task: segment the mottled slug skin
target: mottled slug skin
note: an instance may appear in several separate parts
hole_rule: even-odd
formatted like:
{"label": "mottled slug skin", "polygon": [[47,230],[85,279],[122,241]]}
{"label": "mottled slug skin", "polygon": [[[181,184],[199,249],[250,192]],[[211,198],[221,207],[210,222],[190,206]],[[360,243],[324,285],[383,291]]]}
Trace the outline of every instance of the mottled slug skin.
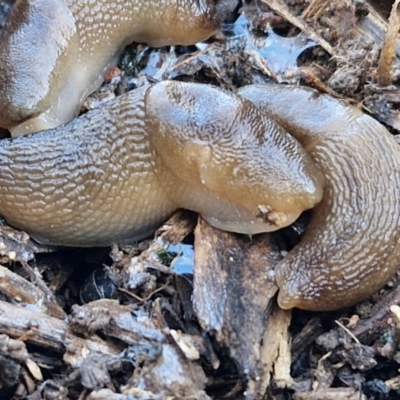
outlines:
{"label": "mottled slug skin", "polygon": [[239,95],[250,100],[300,141],[324,174],[326,181],[323,199],[312,211],[312,219],[300,243],[276,267],[277,282],[280,289],[278,300],[282,308],[300,307],[304,309],[320,311],[337,309],[352,305],[374,293],[386,283],[398,269],[400,262],[400,148],[394,139],[380,123],[356,109],[330,97],[305,88],[269,85],[271,86],[250,86],[240,90]]}
{"label": "mottled slug skin", "polygon": [[[142,88],[115,99],[63,126],[31,135],[0,142],[0,213],[11,224],[26,231],[41,242],[71,246],[100,246],[143,238],[151,233],[178,208],[186,208],[201,213],[213,226],[238,232],[251,233],[274,230],[293,222],[303,210],[312,207],[322,199],[323,176],[296,140],[262,113],[250,102],[211,86],[176,82],[163,82],[148,88]],[[257,217],[260,207],[267,211],[262,218]]]}
{"label": "mottled slug skin", "polygon": [[124,47],[134,41],[147,43],[152,46],[161,46],[175,44],[189,45],[205,39],[216,32],[220,23],[212,0],[17,0],[6,25],[0,36],[0,126],[11,130],[13,137],[55,127],[70,121],[76,116],[84,99],[101,84],[105,71],[116,62]]}

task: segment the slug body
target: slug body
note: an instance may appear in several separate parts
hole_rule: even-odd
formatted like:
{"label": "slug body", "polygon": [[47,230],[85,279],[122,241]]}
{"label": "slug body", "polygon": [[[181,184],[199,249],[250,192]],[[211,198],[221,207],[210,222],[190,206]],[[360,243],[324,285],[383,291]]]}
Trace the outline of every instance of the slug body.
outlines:
{"label": "slug body", "polygon": [[205,39],[215,33],[219,26],[218,17],[212,0],[99,0],[95,1],[73,0],[18,0],[13,8],[6,25],[0,36],[0,126],[11,130],[13,137],[52,128],[71,121],[78,113],[85,98],[101,84],[104,74],[109,67],[115,64],[125,46],[134,41],[147,43],[152,46],[160,46],[176,44],[189,45]]}
{"label": "slug body", "polygon": [[278,300],[282,308],[297,307],[310,310],[321,311],[337,309],[354,304],[377,291],[394,275],[400,265],[400,147],[385,128],[375,120],[353,107],[315,91],[302,88],[269,85],[271,86],[251,86],[240,89],[239,95],[249,99],[296,138],[309,153],[325,176],[324,198],[312,211],[312,218],[300,243],[276,266],[276,278],[280,289]]}
{"label": "slug body", "polygon": [[[207,85],[172,82],[163,82],[147,88],[138,89],[105,104],[100,108],[89,112],[67,125],[28,136],[0,141],[0,213],[9,223],[26,231],[40,242],[72,246],[99,246],[142,238],[152,233],[178,208],[186,208],[198,212],[213,225],[219,228],[244,233],[255,233],[274,230],[293,222],[303,210],[311,208],[322,199],[323,176],[297,141],[257,109],[251,102]],[[267,210],[260,216],[260,210]]]}

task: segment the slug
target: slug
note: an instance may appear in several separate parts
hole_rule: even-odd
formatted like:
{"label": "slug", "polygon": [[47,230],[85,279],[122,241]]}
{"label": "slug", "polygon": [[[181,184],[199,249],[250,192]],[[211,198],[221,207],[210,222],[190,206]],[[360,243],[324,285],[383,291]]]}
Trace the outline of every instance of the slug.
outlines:
{"label": "slug", "polygon": [[69,122],[77,115],[85,98],[99,86],[103,80],[103,75],[110,66],[114,65],[125,46],[133,41],[145,42],[151,46],[162,46],[174,44],[189,45],[208,38],[216,32],[219,26],[219,18],[212,0],[93,0],[89,1],[75,0],[17,0],[12,10],[5,27],[0,36],[0,126],[10,130],[13,136],[17,136],[52,128]]}
{"label": "slug", "polygon": [[324,178],[309,156],[296,140],[261,112],[251,102],[208,85],[173,82],[164,82],[130,92],[83,115],[66,125],[34,134],[0,142],[0,213],[10,224],[23,230],[42,243],[70,246],[102,246],[143,238],[152,233],[178,208],[185,208],[198,212],[214,226],[221,229],[244,233],[255,233],[274,230],[290,224],[306,209],[311,208],[322,199]]}
{"label": "slug", "polygon": [[307,151],[325,176],[325,185],[323,199],[312,211],[312,218],[301,241],[276,267],[276,277],[279,288],[278,302],[281,308],[288,309],[294,307],[316,311],[328,311],[352,305],[369,296],[382,287],[397,272],[400,262],[400,148],[392,135],[379,123],[356,108],[310,89],[286,86],[262,85],[242,88],[238,94],[252,102],[297,139]]}

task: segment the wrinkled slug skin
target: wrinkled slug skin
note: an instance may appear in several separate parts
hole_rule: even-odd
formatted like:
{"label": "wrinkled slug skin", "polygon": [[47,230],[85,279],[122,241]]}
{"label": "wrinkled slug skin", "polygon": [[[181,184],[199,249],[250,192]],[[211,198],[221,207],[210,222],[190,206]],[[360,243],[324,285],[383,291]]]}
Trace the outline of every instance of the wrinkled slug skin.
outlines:
{"label": "wrinkled slug skin", "polygon": [[[308,155],[296,140],[263,114],[250,102],[209,85],[163,82],[150,87],[136,90],[119,97],[61,127],[0,142],[0,214],[12,225],[26,231],[41,242],[71,246],[99,246],[135,240],[149,235],[177,209],[183,207],[200,213],[215,226],[239,232],[252,233],[277,229],[292,222],[304,210],[312,207],[322,199],[323,177]],[[269,207],[271,223],[255,217],[259,206]]]}
{"label": "wrinkled slug skin", "polygon": [[101,84],[105,71],[116,62],[118,57],[125,46],[134,41],[147,43],[152,46],[161,46],[175,44],[189,45],[205,39],[215,33],[219,26],[218,16],[212,0],[98,0],[94,1],[76,0],[17,0],[5,27],[0,36],[0,126],[11,130],[13,137],[55,127],[70,121],[76,116],[84,99]]}
{"label": "wrinkled slug skin", "polygon": [[322,201],[312,210],[312,219],[300,243],[276,267],[277,282],[280,289],[278,301],[282,308],[300,307],[304,309],[320,311],[337,309],[354,304],[374,293],[392,277],[399,267],[400,255],[399,237],[400,187],[400,148],[392,136],[380,123],[356,109],[330,97],[305,88],[277,86],[249,86],[240,90],[239,94],[253,102],[299,140],[323,172],[326,182]]}

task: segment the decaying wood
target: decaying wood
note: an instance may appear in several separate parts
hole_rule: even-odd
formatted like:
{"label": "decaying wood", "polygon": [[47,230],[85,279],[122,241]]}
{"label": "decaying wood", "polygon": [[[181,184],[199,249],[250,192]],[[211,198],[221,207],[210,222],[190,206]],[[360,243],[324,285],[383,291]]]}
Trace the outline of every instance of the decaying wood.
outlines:
{"label": "decaying wood", "polygon": [[277,289],[274,280],[274,267],[282,257],[270,235],[258,235],[252,238],[220,231],[212,227],[200,218],[195,231],[195,244],[194,305],[197,316],[203,328],[213,334],[220,344],[227,347],[240,372],[247,381],[246,399],[258,399],[265,395],[273,374],[278,384],[284,386],[290,384],[290,351],[288,329],[290,322],[290,313],[277,308],[275,296]]}
{"label": "decaying wood", "polygon": [[80,338],[74,334],[66,322],[57,318],[51,317],[41,312],[32,311],[27,308],[19,307],[0,300],[0,333],[5,334],[13,338],[24,338],[24,340],[41,348],[44,348],[54,352],[64,354],[67,348],[73,349],[78,352],[82,350],[99,352],[105,354],[115,355],[117,353],[100,340],[94,341]]}
{"label": "decaying wood", "polygon": [[[357,38],[362,41],[369,41],[375,44],[381,48],[384,40],[385,32],[387,32],[389,28],[388,21],[383,18],[368,2],[364,2],[368,12],[369,13],[365,17],[360,19],[359,23],[354,27],[354,30],[357,35]],[[400,52],[400,40],[397,35],[396,44],[396,52],[399,56]]]}
{"label": "decaying wood", "polygon": [[0,226],[0,262],[5,263],[22,260],[26,262],[35,258],[35,254],[51,252],[55,250],[55,247],[39,245],[31,240],[28,234],[14,229],[8,226]]}
{"label": "decaying wood", "polygon": [[56,318],[62,319],[66,318],[66,314],[57,302],[55,296],[47,288],[43,290],[35,284],[31,283],[17,274],[2,266],[0,266],[0,292],[17,302],[21,302],[31,306],[34,310],[35,307],[39,311]]}

